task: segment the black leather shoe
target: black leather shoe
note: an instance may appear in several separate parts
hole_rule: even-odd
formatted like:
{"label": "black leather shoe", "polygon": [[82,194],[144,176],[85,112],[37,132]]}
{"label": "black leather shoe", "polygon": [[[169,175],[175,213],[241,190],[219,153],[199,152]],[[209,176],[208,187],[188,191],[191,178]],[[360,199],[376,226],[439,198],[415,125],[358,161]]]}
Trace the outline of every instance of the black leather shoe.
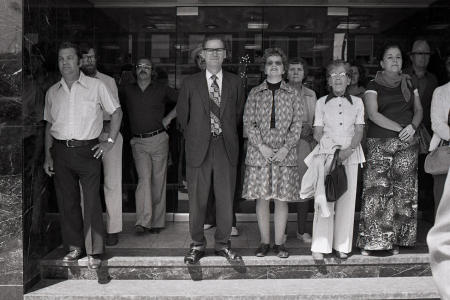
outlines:
{"label": "black leather shoe", "polygon": [[205,251],[204,250],[200,250],[191,247],[191,248],[184,258],[184,263],[187,264],[197,264],[202,257],[204,257],[205,253]]}
{"label": "black leather shoe", "polygon": [[289,257],[289,253],[287,249],[286,249],[284,245],[274,245],[273,248],[272,247],[274,253],[275,253],[277,257],[282,258],[287,258]]}
{"label": "black leather shoe", "polygon": [[149,228],[139,225],[136,225],[135,228],[135,233],[139,235],[143,234],[150,230]]}
{"label": "black leather shoe", "polygon": [[83,256],[83,251],[80,249],[74,249],[64,256],[63,261],[66,262],[71,262],[75,261],[79,259]]}
{"label": "black leather shoe", "polygon": [[108,233],[106,237],[106,245],[109,246],[114,246],[118,244],[119,240],[118,233],[114,233],[110,234]]}
{"label": "black leather shoe", "polygon": [[159,234],[162,229],[163,228],[152,228],[148,231],[152,234]]}
{"label": "black leather shoe", "polygon": [[235,262],[242,261],[242,257],[229,248],[223,248],[225,249],[217,250],[215,252],[216,255],[224,257],[229,261]]}
{"label": "black leather shoe", "polygon": [[88,268],[91,269],[96,269],[100,268],[101,264],[101,259],[99,255],[88,255]]}
{"label": "black leather shoe", "polygon": [[262,257],[266,256],[270,249],[270,244],[267,244],[261,243],[257,249],[256,248],[255,255],[258,257]]}

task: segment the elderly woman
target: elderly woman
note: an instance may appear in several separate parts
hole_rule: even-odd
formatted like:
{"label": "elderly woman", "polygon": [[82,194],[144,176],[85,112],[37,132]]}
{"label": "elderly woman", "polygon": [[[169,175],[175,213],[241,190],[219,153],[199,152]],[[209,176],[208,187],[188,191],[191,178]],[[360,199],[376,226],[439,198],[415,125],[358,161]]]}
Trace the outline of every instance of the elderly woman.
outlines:
{"label": "elderly woman", "polygon": [[[307,75],[308,71],[307,63],[303,58],[289,59],[287,73],[288,84],[299,92],[303,108],[302,130],[300,138],[297,144],[298,166],[299,176],[301,181],[307,169],[304,159],[305,159],[317,144],[313,136],[313,131],[312,127],[317,99],[314,91],[304,86],[303,82]],[[312,243],[311,235],[306,228],[306,221],[311,198],[309,198],[296,204],[297,212],[297,238],[306,243]]]}
{"label": "elderly woman", "polygon": [[[349,95],[346,90],[350,82],[349,65],[341,60],[335,60],[327,67],[328,83],[331,88],[331,93],[319,99],[316,105],[314,125],[314,137],[320,143],[304,161],[309,167],[302,181],[301,194],[302,198],[308,195],[307,191],[313,190],[315,197],[315,211],[313,225],[313,231],[311,251],[315,260],[323,260],[323,254],[331,253],[334,248],[338,257],[342,259],[347,258],[352,248],[353,227],[357,180],[358,164],[364,162],[364,156],[360,142],[362,137],[364,124],[364,105],[360,98]],[[327,202],[324,189],[324,176],[330,171],[331,165],[336,149],[340,149],[339,158],[345,168],[347,179],[347,191],[335,202]]]}
{"label": "elderly woman", "polygon": [[399,246],[413,246],[416,240],[417,222],[417,184],[418,142],[414,135],[422,120],[422,108],[417,89],[413,87],[409,76],[402,74],[402,53],[398,45],[388,45],[383,50],[380,64],[383,70],[377,73],[375,79],[369,82],[364,98],[369,119],[367,137],[367,163],[364,173],[363,195],[359,228],[358,245],[363,255],[370,255],[372,250],[388,250],[393,254],[399,254]]}
{"label": "elderly woman", "polygon": [[348,88],[348,94],[356,96],[362,98],[364,93],[366,89],[364,88],[365,76],[365,72],[364,67],[359,64],[352,62],[350,64],[351,78],[351,82]]}
{"label": "elderly woman", "polygon": [[256,212],[261,239],[261,243],[254,255],[260,257],[265,256],[270,249],[270,212],[269,208],[270,200],[273,199],[275,204],[274,218],[275,234],[275,242],[272,250],[279,258],[286,258],[290,255],[284,245],[284,235],[288,214],[288,202],[298,201],[299,179],[297,163],[297,150],[296,146],[300,137],[302,124],[302,109],[299,95],[297,91],[285,83],[282,78],[285,71],[286,57],[280,48],[268,48],[263,57],[266,80],[261,84],[251,90],[246,103],[244,113],[244,131],[248,137],[248,148],[245,162],[246,166],[243,190],[243,199],[256,199]]}

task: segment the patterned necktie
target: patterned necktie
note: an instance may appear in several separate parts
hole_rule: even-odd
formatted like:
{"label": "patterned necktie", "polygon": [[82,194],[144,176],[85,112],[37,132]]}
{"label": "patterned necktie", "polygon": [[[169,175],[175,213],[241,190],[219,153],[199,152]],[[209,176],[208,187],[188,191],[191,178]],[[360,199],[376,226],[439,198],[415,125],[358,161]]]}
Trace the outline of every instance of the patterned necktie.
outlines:
{"label": "patterned necktie", "polygon": [[220,121],[220,103],[221,99],[220,90],[217,81],[217,76],[212,74],[211,78],[213,82],[212,83],[209,89],[210,101],[210,108],[211,128],[211,132],[215,135],[220,135],[222,132]]}

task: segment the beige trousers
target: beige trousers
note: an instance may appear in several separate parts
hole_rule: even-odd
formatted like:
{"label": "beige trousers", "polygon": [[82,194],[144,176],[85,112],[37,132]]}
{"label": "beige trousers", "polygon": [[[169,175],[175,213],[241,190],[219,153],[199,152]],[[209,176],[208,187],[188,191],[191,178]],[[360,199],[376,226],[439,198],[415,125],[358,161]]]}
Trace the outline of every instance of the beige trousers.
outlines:
{"label": "beige trousers", "polygon": [[136,225],[140,225],[149,228],[161,228],[165,227],[166,202],[166,186],[169,140],[169,135],[164,132],[148,138],[132,138],[130,142],[138,176],[138,183],[135,196],[136,200]]}
{"label": "beige trousers", "polygon": [[122,231],[122,160],[123,138],[121,134],[119,133],[112,149],[105,154],[102,161],[103,162],[104,180],[104,191],[106,207],[106,227],[107,233],[117,233]]}

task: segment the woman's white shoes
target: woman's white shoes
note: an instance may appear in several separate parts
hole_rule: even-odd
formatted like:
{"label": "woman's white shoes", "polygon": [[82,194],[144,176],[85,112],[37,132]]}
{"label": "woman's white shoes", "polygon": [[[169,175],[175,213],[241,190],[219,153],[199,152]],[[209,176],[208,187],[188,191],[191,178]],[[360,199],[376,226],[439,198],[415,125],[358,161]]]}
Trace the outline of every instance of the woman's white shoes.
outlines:
{"label": "woman's white shoes", "polygon": [[297,239],[298,239],[303,242],[309,244],[312,242],[312,238],[310,234],[309,233],[305,233],[301,234],[297,232]]}

